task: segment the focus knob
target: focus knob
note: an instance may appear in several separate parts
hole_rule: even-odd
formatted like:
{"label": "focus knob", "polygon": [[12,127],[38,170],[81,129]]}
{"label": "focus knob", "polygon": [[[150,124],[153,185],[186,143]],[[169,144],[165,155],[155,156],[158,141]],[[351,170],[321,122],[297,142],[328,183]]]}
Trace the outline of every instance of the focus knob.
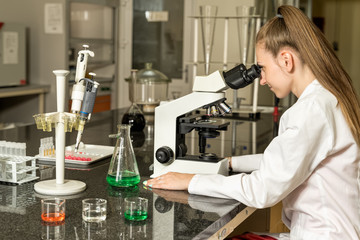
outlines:
{"label": "focus knob", "polygon": [[161,147],[157,150],[155,155],[157,160],[161,163],[166,163],[170,161],[174,156],[174,154],[171,148],[166,146],[162,146],[164,147]]}

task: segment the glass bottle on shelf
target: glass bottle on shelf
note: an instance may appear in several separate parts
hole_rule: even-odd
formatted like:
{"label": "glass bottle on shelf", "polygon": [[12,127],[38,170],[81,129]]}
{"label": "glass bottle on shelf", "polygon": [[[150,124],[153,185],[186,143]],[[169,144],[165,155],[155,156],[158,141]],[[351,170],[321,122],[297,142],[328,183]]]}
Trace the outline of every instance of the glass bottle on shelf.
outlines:
{"label": "glass bottle on shelf", "polygon": [[137,185],[140,181],[140,176],[132,143],[130,136],[130,129],[131,125],[125,124],[119,124],[118,127],[117,140],[113,155],[112,156],[106,180],[111,186],[118,187],[128,187]]}
{"label": "glass bottle on shelf", "polygon": [[132,91],[130,95],[131,100],[132,104],[124,115],[122,119],[122,124],[130,124],[131,126],[131,131],[142,131],[144,128],[146,123],[145,118],[143,113],[135,101],[136,95],[136,80],[137,70],[133,69],[132,71],[131,69],[131,85]]}

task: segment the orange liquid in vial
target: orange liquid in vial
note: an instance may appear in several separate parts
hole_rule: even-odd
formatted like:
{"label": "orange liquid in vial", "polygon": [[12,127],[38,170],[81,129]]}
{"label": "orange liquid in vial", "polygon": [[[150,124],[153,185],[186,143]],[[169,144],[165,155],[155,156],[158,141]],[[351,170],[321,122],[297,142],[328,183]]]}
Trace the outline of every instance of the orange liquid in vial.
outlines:
{"label": "orange liquid in vial", "polygon": [[41,216],[42,220],[46,222],[61,222],[65,220],[65,213],[43,213]]}

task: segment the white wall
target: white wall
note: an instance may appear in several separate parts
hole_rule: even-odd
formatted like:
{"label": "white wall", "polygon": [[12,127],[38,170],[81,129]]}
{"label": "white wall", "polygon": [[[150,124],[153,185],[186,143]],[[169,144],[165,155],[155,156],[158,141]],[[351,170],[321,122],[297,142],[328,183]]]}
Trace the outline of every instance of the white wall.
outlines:
{"label": "white wall", "polygon": [[317,17],[324,17],[325,21],[324,32],[328,40],[332,43],[335,41],[338,42],[339,49],[337,54],[344,67],[352,79],[353,83],[358,95],[360,95],[360,42],[360,30],[359,26],[360,20],[360,1],[356,0],[345,0],[341,1],[337,0],[318,0],[314,2],[314,10],[313,15]]}
{"label": "white wall", "polygon": [[[51,92],[46,97],[46,112],[56,111],[56,100],[55,77],[51,70],[60,69],[67,69],[66,63],[67,55],[66,35],[65,28],[63,34],[45,34],[44,29],[44,7],[45,3],[61,3],[63,6],[64,28],[66,23],[65,13],[67,0],[0,0],[0,22],[13,22],[25,24],[27,28],[27,62],[28,82],[31,84],[51,84]],[[24,109],[25,113],[33,111],[37,114],[38,107],[34,104],[34,109],[30,109],[27,107]]]}

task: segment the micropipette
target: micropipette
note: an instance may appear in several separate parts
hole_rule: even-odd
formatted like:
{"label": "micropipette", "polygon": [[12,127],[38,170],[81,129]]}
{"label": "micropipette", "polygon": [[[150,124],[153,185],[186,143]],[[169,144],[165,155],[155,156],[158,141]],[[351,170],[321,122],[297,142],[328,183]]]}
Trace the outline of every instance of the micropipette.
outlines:
{"label": "micropipette", "polygon": [[[93,110],[94,105],[97,92],[99,84],[98,82],[91,80],[93,79],[82,78],[79,82],[83,80],[86,82],[86,87],[82,107],[80,112],[79,119],[78,132],[75,147],[75,152],[77,152],[79,147],[84,129],[85,124],[89,119],[90,121],[91,114]],[[93,76],[97,75],[93,73],[89,73],[89,75]]]}
{"label": "micropipette", "polygon": [[89,56],[94,57],[94,52],[91,51],[87,49],[90,46],[86,45],[82,45],[85,49],[78,52],[77,64],[76,68],[75,83],[73,87],[71,98],[72,100],[71,111],[74,113],[78,113],[80,110],[84,96],[85,92],[85,87],[83,83],[81,81],[85,76],[87,66],[88,58]]}

